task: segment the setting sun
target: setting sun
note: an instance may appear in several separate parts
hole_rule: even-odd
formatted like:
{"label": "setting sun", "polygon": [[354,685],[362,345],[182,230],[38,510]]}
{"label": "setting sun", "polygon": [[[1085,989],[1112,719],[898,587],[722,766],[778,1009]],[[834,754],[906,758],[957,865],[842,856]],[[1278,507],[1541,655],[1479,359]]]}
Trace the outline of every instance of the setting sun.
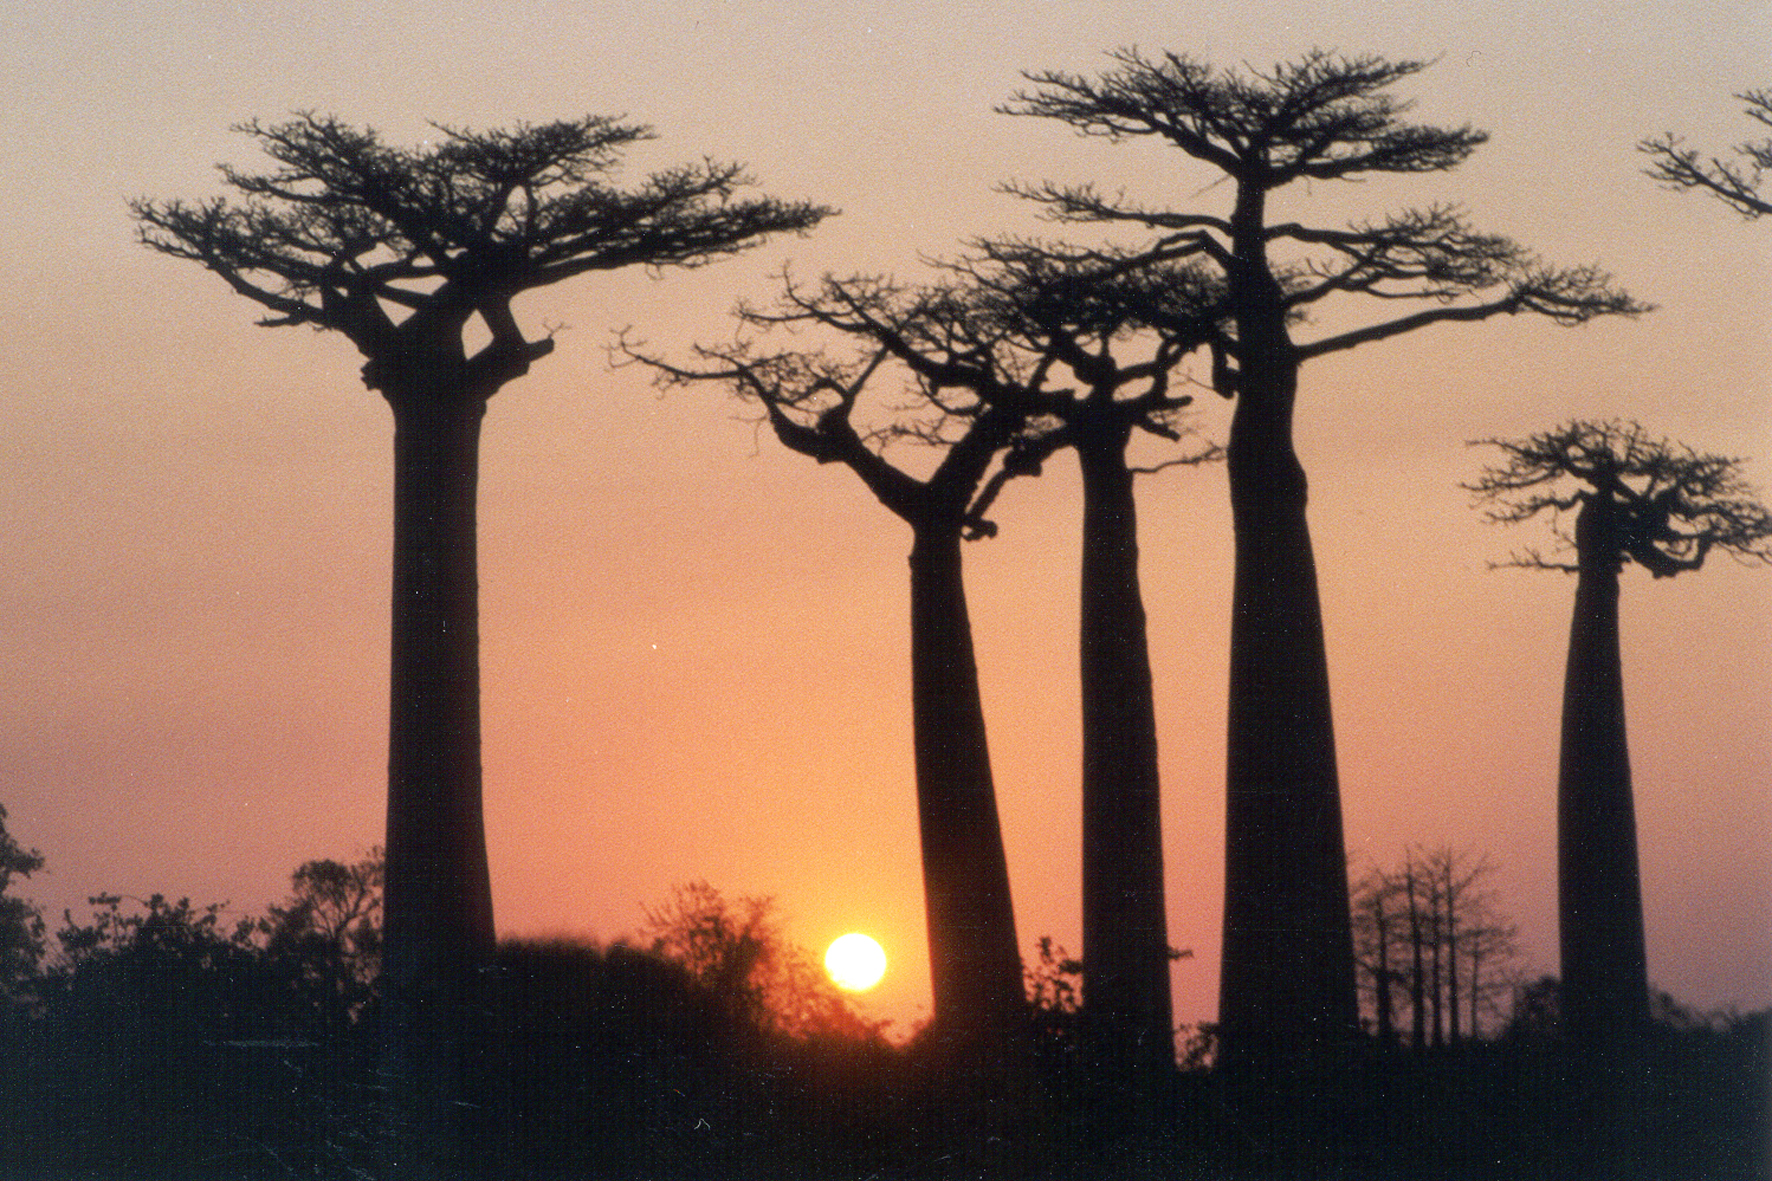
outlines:
{"label": "setting sun", "polygon": [[880,944],[866,934],[853,933],[841,936],[830,945],[825,956],[825,966],[835,984],[846,991],[865,991],[878,983],[886,969],[886,956]]}

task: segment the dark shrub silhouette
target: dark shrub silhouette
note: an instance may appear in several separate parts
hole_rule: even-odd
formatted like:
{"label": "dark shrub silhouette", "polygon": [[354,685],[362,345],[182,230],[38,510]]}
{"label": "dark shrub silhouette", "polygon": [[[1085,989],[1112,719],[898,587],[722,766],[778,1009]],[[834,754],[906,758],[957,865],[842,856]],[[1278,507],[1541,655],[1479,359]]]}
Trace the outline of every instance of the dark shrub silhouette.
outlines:
{"label": "dark shrub silhouette", "polygon": [[12,893],[15,880],[25,880],[44,867],[44,859],[38,851],[21,846],[7,829],[5,808],[0,805],[0,1021],[18,998],[18,989],[35,971],[46,950],[45,927],[41,914],[36,906]]}
{"label": "dark shrub silhouette", "polygon": [[314,987],[310,965],[269,954],[255,938],[258,922],[248,917],[228,927],[219,904],[200,907],[156,895],[142,902],[101,894],[86,922],[69,917],[58,935],[60,954],[35,983],[32,1016],[13,1032],[29,1069],[13,1077],[7,1107],[17,1120],[6,1141],[24,1175],[65,1175],[64,1170],[88,1169],[99,1175],[176,1178],[207,1170],[246,1176],[271,1175],[291,1168],[326,1171],[367,1162],[373,1043],[362,1024],[349,1020],[327,989]]}

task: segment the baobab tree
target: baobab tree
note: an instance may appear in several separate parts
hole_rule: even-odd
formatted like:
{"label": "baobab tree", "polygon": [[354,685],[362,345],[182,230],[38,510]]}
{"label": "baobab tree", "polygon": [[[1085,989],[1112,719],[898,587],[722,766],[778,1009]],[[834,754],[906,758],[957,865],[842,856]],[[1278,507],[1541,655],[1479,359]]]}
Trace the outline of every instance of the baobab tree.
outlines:
{"label": "baobab tree", "polygon": [[[1147,231],[1151,259],[1196,259],[1212,267],[1225,283],[1225,328],[1213,342],[1215,387],[1236,402],[1226,451],[1236,545],[1228,723],[1226,885],[1220,1001],[1220,1067],[1235,1085],[1319,1080],[1340,1061],[1358,1026],[1344,845],[1322,621],[1306,513],[1306,478],[1293,444],[1292,423],[1301,367],[1308,360],[1438,324],[1530,312],[1567,324],[1642,310],[1596,269],[1552,269],[1508,239],[1473,231],[1453,206],[1434,205],[1340,228],[1270,221],[1268,197],[1289,186],[1453,169],[1486,140],[1479,130],[1411,124],[1390,88],[1424,68],[1425,63],[1314,52],[1266,72],[1218,71],[1186,55],[1114,53],[1116,68],[1096,79],[1052,71],[1025,75],[1033,87],[1013,96],[1005,112],[1060,120],[1086,136],[1163,140],[1227,179],[1228,212],[1220,214],[1152,208],[1086,185],[1020,184],[1011,187],[1064,221],[1124,225]],[[1293,335],[1307,315],[1345,295],[1417,309],[1301,341]],[[1297,248],[1296,258],[1273,258],[1276,246]]]}
{"label": "baobab tree", "polygon": [[[1015,391],[1049,425],[1018,440],[996,481],[1033,470],[1063,447],[1075,451],[1082,479],[1083,511],[1079,643],[1082,720],[1082,1030],[1092,1075],[1133,1097],[1150,1094],[1174,1061],[1155,702],[1139,568],[1134,466],[1127,451],[1139,433],[1178,442],[1191,433],[1181,417],[1193,400],[1171,377],[1187,356],[1204,345],[1214,332],[1222,288],[1194,264],[1122,269],[1122,259],[1038,242],[1005,240],[976,243],[976,257],[952,265],[977,316],[1001,334],[1001,346],[1024,355],[1029,369],[1050,358],[1072,381]],[[1222,457],[1218,446],[1200,444],[1158,465],[1197,464]]]}
{"label": "baobab tree", "polygon": [[[413,1133],[395,1166],[418,1175],[450,1173],[464,1082],[466,992],[493,951],[494,925],[482,816],[475,511],[480,429],[488,399],[554,349],[552,335],[526,336],[511,308],[518,294],[585,274],[634,265],[693,267],[736,253],[775,233],[809,230],[829,211],[815,205],[739,195],[750,182],[737,165],[709,162],[662,170],[624,192],[606,181],[625,148],[652,135],[645,126],[599,116],[487,132],[438,127],[435,140],[415,149],[386,146],[375,132],[307,112],[282,123],[242,125],[276,166],[256,173],[222,165],[222,179],[236,194],[193,202],[137,200],[132,205],[144,245],[201,264],[268,312],[261,326],[307,325],[340,333],[363,355],[362,381],[386,399],[395,419],[394,558],[384,966],[385,1025],[395,1107]],[[490,338],[470,356],[464,337],[476,321]]]}
{"label": "baobab tree", "polygon": [[[1652,161],[1645,174],[1673,190],[1696,190],[1706,192],[1751,220],[1772,211],[1772,203],[1760,194],[1760,182],[1765,171],[1772,170],[1772,137],[1735,145],[1734,152],[1740,160],[1729,160],[1715,155],[1706,158],[1698,149],[1686,146],[1681,138],[1666,132],[1661,137],[1640,141],[1637,148]],[[1772,129],[1772,89],[1759,89],[1733,96],[1743,103],[1746,116],[1762,125]]]}
{"label": "baobab tree", "polygon": [[[1122,268],[1034,243],[986,242],[968,259],[944,264],[948,281],[912,291],[865,278],[827,279],[810,291],[789,282],[777,310],[742,309],[739,316],[750,329],[817,326],[860,341],[873,359],[844,366],[804,354],[758,354],[746,346],[698,350],[713,367],[699,372],[641,356],[673,382],[719,379],[764,407],[779,439],[796,451],[849,466],[913,529],[913,695],[936,1028],[960,1047],[1024,1008],[995,993],[1014,945],[1011,911],[986,909],[998,888],[968,881],[1001,860],[994,805],[960,807],[965,799],[993,799],[968,628],[940,621],[965,618],[963,589],[957,576],[961,537],[995,531],[985,514],[1008,478],[1034,473],[1054,452],[1069,446],[1084,457],[1083,623],[1085,997],[1097,1060],[1149,1091],[1153,1073],[1173,1064],[1153,696],[1137,572],[1136,525],[1126,448],[1134,430],[1179,440],[1190,395],[1171,388],[1170,374],[1205,338],[1216,294],[1190,267]],[[881,365],[895,365],[912,378],[927,414],[857,430],[856,408]],[[889,464],[873,446],[897,440],[939,444],[947,449],[933,476],[917,482]],[[1145,346],[1134,359],[1117,358],[1114,350],[1135,334]],[[1178,462],[1200,462],[1214,452],[1201,447]],[[964,710],[936,709],[942,701],[967,702]],[[986,481],[998,451],[1007,458]],[[943,646],[963,660],[938,658]]]}
{"label": "baobab tree", "polygon": [[[1547,513],[1554,519],[1557,546],[1549,555],[1529,547],[1501,565],[1577,574],[1564,692],[1558,782],[1558,866],[1562,1017],[1573,1045],[1589,1053],[1623,1045],[1649,1020],[1649,1001],[1634,802],[1626,735],[1619,634],[1620,572],[1634,563],[1659,579],[1697,570],[1713,550],[1756,564],[1772,561],[1772,517],[1741,476],[1742,461],[1651,438],[1636,423],[1575,421],[1520,440],[1483,439],[1504,457],[1467,486],[1495,523],[1520,523]],[[1572,529],[1560,525],[1572,513]]]}
{"label": "baobab tree", "polygon": [[[945,291],[911,291],[875,278],[827,279],[808,292],[787,280],[777,309],[740,306],[741,330],[757,334],[779,325],[820,326],[860,345],[854,358],[801,350],[766,353],[752,340],[696,346],[693,366],[667,362],[624,340],[617,346],[628,358],[652,366],[666,386],[715,381],[758,407],[781,444],[820,463],[843,464],[911,530],[910,573],[913,746],[933,1006],[931,1034],[958,1084],[973,1095],[988,1095],[1004,1077],[1025,1077],[1031,1050],[1017,939],[963,577],[962,539],[990,530],[974,501],[996,457],[1014,441],[1027,422],[1027,409],[1005,392],[987,401],[972,391],[993,377],[949,330],[966,314]],[[881,453],[893,442],[935,445],[942,456],[928,476],[916,476]],[[897,375],[920,408],[871,422],[868,415],[902,390],[880,391]]]}

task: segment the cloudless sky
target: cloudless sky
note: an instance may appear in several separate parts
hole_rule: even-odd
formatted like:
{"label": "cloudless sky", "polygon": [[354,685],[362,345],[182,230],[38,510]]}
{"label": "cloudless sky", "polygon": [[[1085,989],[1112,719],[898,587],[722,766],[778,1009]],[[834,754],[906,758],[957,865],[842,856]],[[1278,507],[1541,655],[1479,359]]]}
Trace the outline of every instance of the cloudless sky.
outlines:
{"label": "cloudless sky", "polygon": [[[262,909],[303,859],[353,856],[380,839],[384,801],[392,422],[342,338],[252,326],[257,311],[211,275],[135,246],[126,199],[213,194],[219,160],[254,168],[262,157],[230,124],[312,108],[416,142],[437,122],[480,127],[622,112],[661,133],[632,152],[625,177],[702,155],[746,161],[767,191],[841,207],[819,231],[695,273],[598,275],[526,296],[518,310],[531,332],[559,325],[558,350],[491,403],[480,499],[486,798],[498,923],[505,934],[623,935],[677,882],[703,877],[728,894],[773,894],[808,947],[854,928],[881,940],[893,964],[868,1009],[906,1026],[928,1011],[910,745],[905,529],[848,475],[787,454],[712,389],[657,394],[640,371],[607,367],[611,329],[627,325],[660,353],[727,336],[733,300],[770,297],[772,272],[878,271],[913,280],[972,235],[1043,228],[995,185],[1012,178],[1090,181],[1156,204],[1221,211],[1227,191],[1173,150],[1079,139],[1058,125],[994,114],[1030,69],[1098,72],[1123,44],[1263,67],[1314,46],[1436,59],[1401,88],[1423,120],[1488,128],[1494,139],[1456,173],[1288,193],[1282,213],[1330,224],[1442,200],[1563,264],[1601,263],[1656,313],[1567,331],[1527,319],[1441,327],[1314,363],[1305,373],[1298,422],[1326,613],[1346,820],[1354,867],[1442,841],[1488,855],[1535,968],[1555,971],[1554,778],[1570,578],[1486,567],[1543,532],[1485,526],[1459,487],[1485,460],[1465,439],[1526,434],[1574,417],[1626,417],[1703,449],[1754,457],[1753,477],[1772,485],[1772,226],[1648,182],[1635,142],[1670,129],[1718,151],[1754,134],[1732,93],[1772,84],[1772,9],[1765,4],[1289,3],[629,3],[141,0],[0,8],[0,280],[0,385],[9,407],[0,450],[0,797],[15,835],[50,861],[26,891],[56,915],[95,892],[166,893]],[[1717,561],[1693,577],[1624,579],[1624,658],[1654,982],[1699,1007],[1772,1005],[1772,571]],[[968,575],[1021,939],[1078,944],[1077,483],[1063,459],[1003,496],[999,538],[968,547]],[[1179,1019],[1211,1019],[1217,990],[1230,539],[1222,469],[1149,477],[1139,505],[1163,753],[1167,876]],[[1203,395],[1199,429],[1222,438],[1229,406]]]}

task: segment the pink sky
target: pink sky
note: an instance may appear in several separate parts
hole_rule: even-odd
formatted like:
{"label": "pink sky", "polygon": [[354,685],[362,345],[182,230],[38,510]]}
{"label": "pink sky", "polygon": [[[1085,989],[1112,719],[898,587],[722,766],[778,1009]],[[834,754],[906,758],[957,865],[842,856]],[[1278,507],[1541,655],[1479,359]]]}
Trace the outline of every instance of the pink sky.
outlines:
{"label": "pink sky", "polygon": [[[1486,527],[1458,487],[1484,460],[1464,439],[1529,433],[1570,417],[1630,417],[1703,449],[1755,457],[1753,478],[1772,486],[1771,227],[1650,184],[1632,144],[1669,129],[1719,150],[1752,134],[1731,93],[1772,83],[1772,17],[1762,5],[1380,4],[1329,17],[1315,6],[1094,3],[811,5],[785,15],[725,3],[627,4],[591,14],[550,2],[258,5],[153,1],[0,16],[0,75],[22,102],[0,114],[0,196],[14,217],[0,248],[0,381],[13,405],[0,455],[0,639],[11,674],[0,688],[0,795],[15,834],[50,860],[26,891],[55,913],[99,890],[265,905],[303,859],[352,856],[380,838],[384,785],[391,422],[342,339],[261,328],[214,277],[135,247],[124,199],[212,192],[214,161],[257,162],[231,122],[311,107],[417,140],[428,118],[483,126],[624,111],[662,134],[633,155],[632,173],[704,154],[747,161],[769,191],[842,208],[819,232],[695,274],[601,276],[532,295],[520,308],[530,328],[564,323],[556,354],[498,396],[488,414],[481,505],[486,798],[497,910],[504,933],[624,934],[677,882],[703,877],[729,894],[774,894],[809,947],[855,928],[880,938],[893,964],[869,1008],[908,1024],[928,1005],[910,764],[904,529],[849,476],[786,454],[711,391],[656,395],[640,372],[606,368],[610,329],[630,324],[660,352],[723,335],[735,297],[767,298],[771,271],[886,271],[910,278],[969,235],[1039,228],[993,185],[1011,178],[1094,179],[1156,203],[1216,208],[1224,193],[1172,151],[1077,140],[1060,127],[992,114],[1028,68],[1094,71],[1122,43],[1260,65],[1316,45],[1439,59],[1407,87],[1422,119],[1487,127],[1495,138],[1456,174],[1302,192],[1285,213],[1329,223],[1443,199],[1564,264],[1599,262],[1657,313],[1569,332],[1526,320],[1441,328],[1317,363],[1306,371],[1298,422],[1322,578],[1349,844],[1357,864],[1441,841],[1488,854],[1537,968],[1555,970],[1553,783],[1569,579],[1484,567],[1534,534]],[[1772,573],[1724,563],[1670,582],[1624,580],[1625,671],[1645,877],[1651,980],[1697,1006],[1772,1005]],[[999,538],[968,549],[970,588],[1021,939],[1050,934],[1077,951],[1076,481],[1064,461],[1003,498]],[[1142,487],[1141,520],[1163,755],[1171,941],[1197,953],[1175,967],[1179,1019],[1210,1019],[1216,988],[1230,539],[1221,470],[1165,472]],[[1206,398],[1200,428],[1222,434],[1228,407]]]}

